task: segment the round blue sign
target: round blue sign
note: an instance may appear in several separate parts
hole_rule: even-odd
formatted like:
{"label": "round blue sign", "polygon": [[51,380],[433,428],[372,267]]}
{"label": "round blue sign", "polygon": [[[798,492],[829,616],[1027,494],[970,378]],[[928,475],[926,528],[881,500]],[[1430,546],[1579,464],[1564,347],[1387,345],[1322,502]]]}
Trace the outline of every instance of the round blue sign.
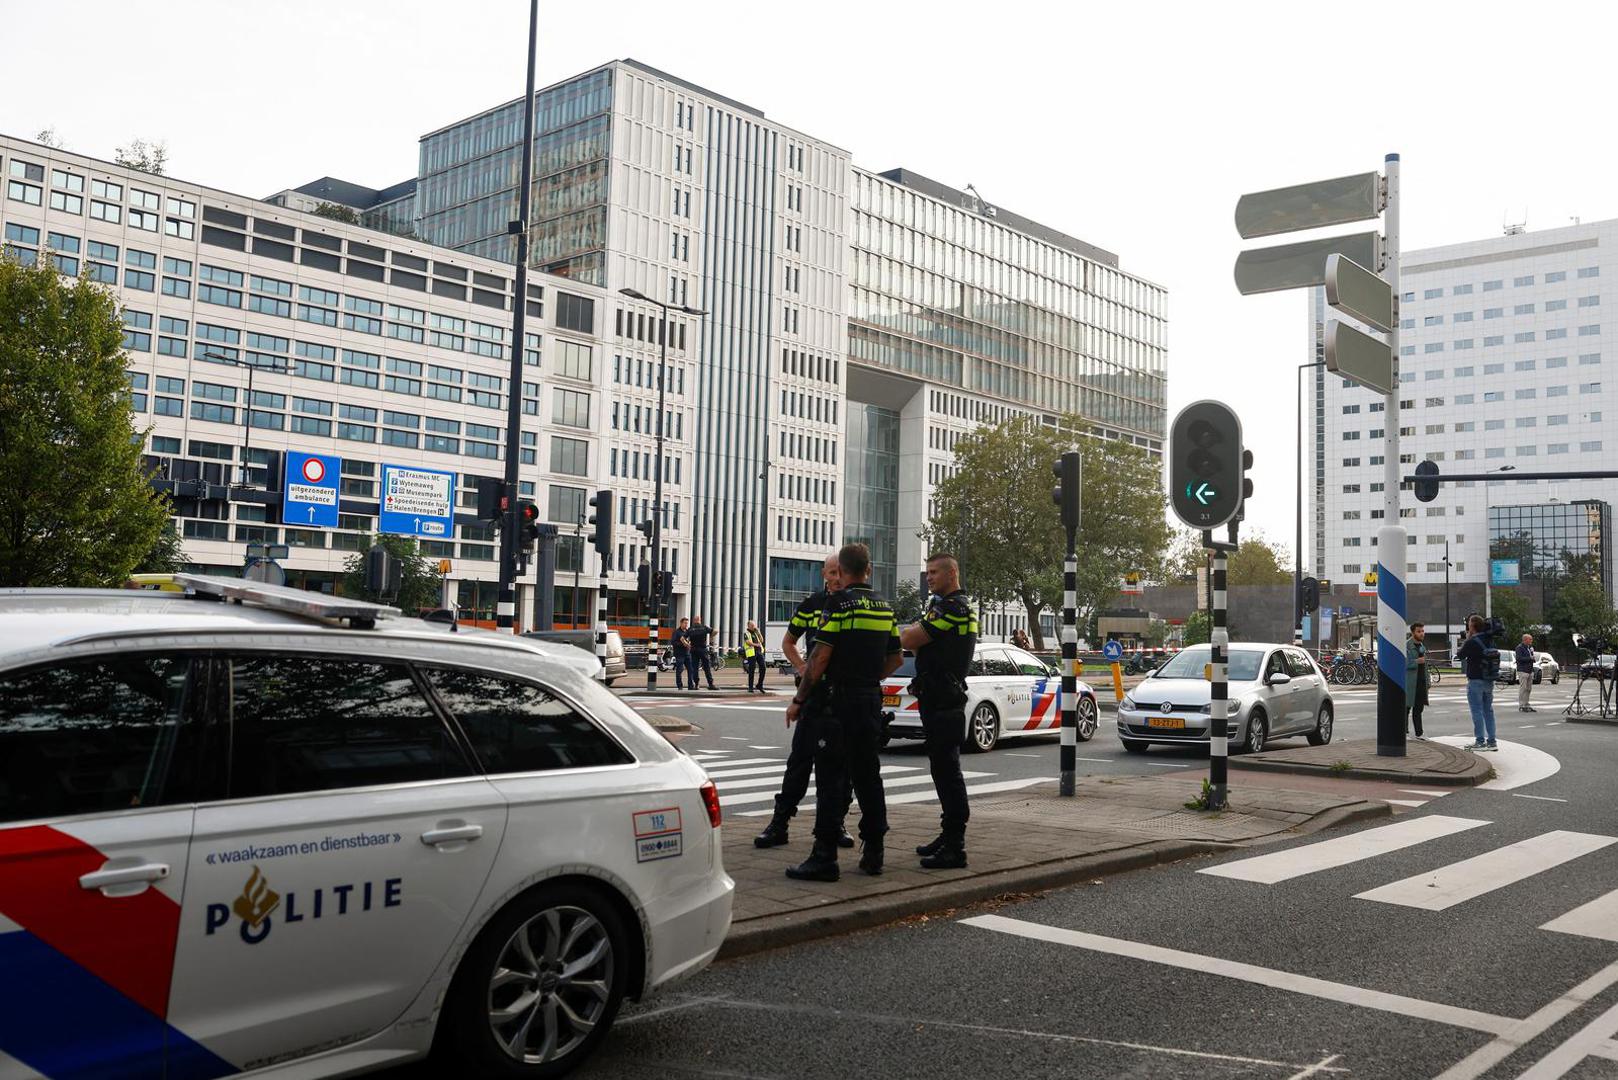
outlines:
{"label": "round blue sign", "polygon": [[1104,644],[1103,653],[1105,659],[1109,661],[1120,661],[1123,655],[1123,649],[1121,643],[1115,640],[1109,640]]}

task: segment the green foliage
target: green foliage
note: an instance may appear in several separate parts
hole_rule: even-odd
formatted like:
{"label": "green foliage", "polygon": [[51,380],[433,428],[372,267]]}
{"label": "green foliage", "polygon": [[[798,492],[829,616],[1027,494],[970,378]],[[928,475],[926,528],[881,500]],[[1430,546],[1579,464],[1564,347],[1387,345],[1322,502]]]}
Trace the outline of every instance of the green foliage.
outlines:
{"label": "green foliage", "polygon": [[1551,628],[1548,642],[1542,643],[1559,654],[1570,659],[1578,656],[1572,642],[1573,633],[1611,641],[1618,633],[1618,617],[1600,581],[1591,576],[1579,578],[1560,584],[1546,614],[1546,621]]}
{"label": "green foliage", "polygon": [[117,303],[109,292],[89,282],[64,278],[48,263],[26,268],[11,258],[0,257],[0,478],[0,587],[41,586],[118,587],[153,547],[168,520],[165,499],[151,488],[141,460],[143,434],[134,430],[122,342],[123,332]]}
{"label": "green foliage", "polygon": [[900,625],[908,625],[919,621],[922,615],[925,597],[916,581],[904,580],[898,584],[893,602],[896,619]]}
{"label": "green foliage", "polygon": [[1284,548],[1270,543],[1259,533],[1241,541],[1237,551],[1229,556],[1227,570],[1227,586],[1290,584],[1293,572],[1287,565],[1289,553]]}
{"label": "green foliage", "polygon": [[1530,625],[1528,600],[1518,587],[1494,587],[1492,591],[1491,604],[1492,614],[1502,621],[1505,631],[1493,639],[1492,644],[1500,649],[1512,649],[1519,643],[1522,633],[1533,633],[1535,628]]}
{"label": "green foliage", "polygon": [[1206,611],[1193,611],[1187,617],[1184,624],[1182,644],[1186,646],[1204,644],[1211,641],[1211,615]]}
{"label": "green foliage", "polygon": [[165,174],[168,153],[166,145],[163,141],[148,141],[138,138],[131,141],[128,145],[117,148],[115,155],[115,162],[122,166],[158,175]]}
{"label": "green foliage", "polygon": [[161,530],[151,547],[135,566],[132,573],[141,574],[174,573],[183,572],[190,565],[174,520],[170,518]]}
{"label": "green foliage", "polygon": [[351,208],[346,206],[323,201],[318,204],[312,212],[314,215],[350,224],[359,224],[360,220],[359,214]]}
{"label": "green foliage", "polygon": [[1203,547],[1200,534],[1194,530],[1179,527],[1174,532],[1166,555],[1155,575],[1149,567],[1147,573],[1161,584],[1195,583],[1198,571],[1207,567],[1207,553]]}
{"label": "green foliage", "polygon": [[[437,609],[440,605],[441,585],[435,560],[423,555],[415,538],[392,535],[375,534],[367,542],[365,548],[349,557],[341,584],[341,595],[394,606],[410,615],[425,609]],[[380,546],[401,562],[400,592],[397,597],[385,597],[368,589],[365,580],[365,553],[375,546]]]}

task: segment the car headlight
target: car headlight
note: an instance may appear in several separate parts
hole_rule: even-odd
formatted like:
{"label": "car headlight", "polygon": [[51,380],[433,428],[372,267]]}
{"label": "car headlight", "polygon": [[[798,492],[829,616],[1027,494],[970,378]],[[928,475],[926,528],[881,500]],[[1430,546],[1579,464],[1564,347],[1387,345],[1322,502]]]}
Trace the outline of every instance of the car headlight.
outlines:
{"label": "car headlight", "polygon": [[1126,694],[1120,704],[1123,709],[1134,710],[1138,707],[1130,695]]}

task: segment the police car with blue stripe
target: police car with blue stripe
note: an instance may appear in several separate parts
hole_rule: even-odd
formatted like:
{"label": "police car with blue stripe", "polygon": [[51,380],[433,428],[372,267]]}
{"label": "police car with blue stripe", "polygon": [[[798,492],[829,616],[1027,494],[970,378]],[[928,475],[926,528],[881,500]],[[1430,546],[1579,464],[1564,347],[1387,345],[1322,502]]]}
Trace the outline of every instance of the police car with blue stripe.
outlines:
{"label": "police car with blue stripe", "polygon": [[[993,750],[1006,737],[1059,734],[1062,716],[1060,670],[1023,650],[1004,643],[978,643],[967,678],[966,726],[962,733],[963,749],[979,753]],[[884,735],[888,739],[924,739],[917,700],[908,687],[916,672],[914,656],[906,655],[900,668],[883,682]],[[1098,706],[1094,690],[1081,680],[1078,684],[1077,739],[1087,741],[1096,733],[1098,722]]]}

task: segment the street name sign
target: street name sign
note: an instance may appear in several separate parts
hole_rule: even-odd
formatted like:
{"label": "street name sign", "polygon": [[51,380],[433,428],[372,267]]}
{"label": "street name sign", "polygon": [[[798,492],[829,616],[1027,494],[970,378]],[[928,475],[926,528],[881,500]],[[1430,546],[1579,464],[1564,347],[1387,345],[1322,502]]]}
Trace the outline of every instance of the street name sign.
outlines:
{"label": "street name sign", "polygon": [[453,536],[456,473],[438,470],[383,464],[381,479],[382,487],[377,531],[385,534],[404,535],[446,540]]}
{"label": "street name sign", "polygon": [[1325,343],[1326,367],[1331,371],[1383,394],[1391,393],[1393,384],[1393,359],[1391,347],[1385,342],[1344,323],[1333,321],[1327,328]]}
{"label": "street name sign", "polygon": [[1375,171],[1242,195],[1235,210],[1235,221],[1240,237],[1249,239],[1377,218],[1382,208],[1380,174]]}
{"label": "street name sign", "polygon": [[1326,280],[1326,260],[1331,254],[1343,254],[1362,266],[1381,268],[1382,262],[1382,238],[1378,232],[1370,231],[1244,251],[1239,254],[1234,269],[1235,284],[1243,296],[1323,285]]}
{"label": "street name sign", "polygon": [[285,468],[282,489],[282,524],[307,528],[336,528],[338,524],[340,457],[289,451],[284,454]]}
{"label": "street name sign", "polygon": [[1327,257],[1325,282],[1327,301],[1333,308],[1386,334],[1394,329],[1394,300],[1391,286],[1381,277],[1340,253],[1333,253]]}

